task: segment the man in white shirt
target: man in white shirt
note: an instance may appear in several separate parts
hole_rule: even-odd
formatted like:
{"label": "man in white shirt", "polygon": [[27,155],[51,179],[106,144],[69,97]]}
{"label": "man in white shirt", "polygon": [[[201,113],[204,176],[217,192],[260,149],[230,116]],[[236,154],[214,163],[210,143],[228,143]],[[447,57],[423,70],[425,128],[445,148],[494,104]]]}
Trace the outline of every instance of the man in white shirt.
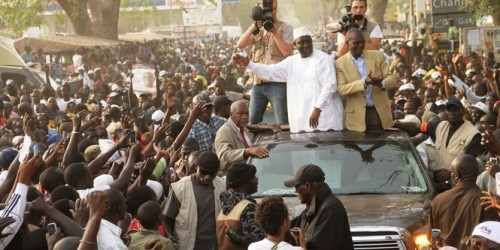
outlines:
{"label": "man in white shirt", "polygon": [[[381,41],[383,38],[383,34],[380,25],[374,22],[368,21],[365,15],[367,11],[367,0],[351,0],[351,6],[353,15],[361,15],[364,17],[361,19],[356,21],[356,23],[359,27],[362,32],[366,42],[364,50],[379,50]],[[345,54],[349,51],[349,47],[345,41],[345,32],[339,32],[337,36],[337,42],[339,55],[338,56],[339,58]]]}
{"label": "man in white shirt", "polygon": [[128,249],[121,238],[121,228],[117,226],[118,222],[124,219],[127,214],[127,207],[125,201],[125,199],[120,191],[113,189],[108,189],[104,191],[107,195],[109,199],[109,207],[105,215],[101,220],[99,230],[97,236],[97,243],[98,249],[103,250],[126,250]]}
{"label": "man in white shirt", "polygon": [[310,31],[305,27],[294,30],[293,34],[294,38],[294,46],[298,48],[299,54],[293,55],[276,64],[268,65],[250,62],[249,58],[237,55],[233,59],[234,62],[242,66],[246,66],[259,77],[271,81],[278,81],[287,82],[287,100],[288,118],[291,132],[320,130],[324,131],[332,129],[337,130],[343,130],[343,106],[339,95],[337,91],[336,75],[331,57],[322,51],[313,49]]}

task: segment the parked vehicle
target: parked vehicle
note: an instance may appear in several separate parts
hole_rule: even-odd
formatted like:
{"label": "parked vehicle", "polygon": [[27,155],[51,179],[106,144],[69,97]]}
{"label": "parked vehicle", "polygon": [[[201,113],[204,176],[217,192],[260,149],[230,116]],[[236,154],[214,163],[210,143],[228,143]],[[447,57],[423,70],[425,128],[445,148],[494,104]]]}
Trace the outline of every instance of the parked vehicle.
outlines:
{"label": "parked vehicle", "polygon": [[321,167],[326,175],[326,183],[331,187],[333,192],[343,203],[348,213],[355,249],[417,249],[420,245],[420,240],[425,239],[425,228],[428,217],[428,210],[434,194],[434,189],[421,159],[406,133],[399,131],[389,131],[378,134],[374,134],[340,131],[341,132],[291,133],[265,134],[256,136],[254,144],[266,148],[270,151],[269,157],[261,159],[252,158],[248,161],[258,169],[259,186],[258,192],[253,196],[260,198],[270,195],[278,195],[283,196],[293,218],[305,210],[305,205],[299,203],[293,188],[286,188],[283,183],[286,179],[291,179],[298,168],[305,164],[313,163]]}

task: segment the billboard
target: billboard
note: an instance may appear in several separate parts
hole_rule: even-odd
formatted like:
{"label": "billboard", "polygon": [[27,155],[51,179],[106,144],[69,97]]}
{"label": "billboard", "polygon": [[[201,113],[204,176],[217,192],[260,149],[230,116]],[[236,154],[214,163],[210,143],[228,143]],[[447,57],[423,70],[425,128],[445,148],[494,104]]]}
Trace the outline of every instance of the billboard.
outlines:
{"label": "billboard", "polygon": [[459,28],[476,27],[476,24],[473,18],[474,13],[466,12],[465,9],[466,4],[466,0],[431,0],[432,8],[432,27],[434,27],[434,33],[447,33],[448,29],[448,19],[453,19],[455,26]]}

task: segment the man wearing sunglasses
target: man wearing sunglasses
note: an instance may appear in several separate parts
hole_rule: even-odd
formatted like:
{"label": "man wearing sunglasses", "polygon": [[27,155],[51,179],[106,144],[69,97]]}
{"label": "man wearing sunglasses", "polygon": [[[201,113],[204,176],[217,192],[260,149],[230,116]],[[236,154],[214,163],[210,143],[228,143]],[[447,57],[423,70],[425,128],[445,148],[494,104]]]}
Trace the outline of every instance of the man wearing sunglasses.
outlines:
{"label": "man wearing sunglasses", "polygon": [[178,249],[217,249],[216,224],[216,219],[221,209],[220,193],[225,190],[225,183],[223,179],[217,176],[220,164],[216,154],[210,151],[205,151],[201,153],[196,161],[196,173],[192,175],[184,177],[179,181],[172,184],[168,198],[163,212],[164,218],[163,220],[165,229],[173,242],[178,244]]}

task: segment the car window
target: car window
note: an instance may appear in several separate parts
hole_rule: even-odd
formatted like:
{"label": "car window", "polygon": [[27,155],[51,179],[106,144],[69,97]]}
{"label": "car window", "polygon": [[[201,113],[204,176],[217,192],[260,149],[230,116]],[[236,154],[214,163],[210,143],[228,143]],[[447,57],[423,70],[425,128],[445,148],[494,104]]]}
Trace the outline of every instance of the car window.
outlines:
{"label": "car window", "polygon": [[4,83],[6,83],[7,80],[10,79],[14,80],[16,83],[21,84],[26,82],[26,77],[22,74],[6,72],[4,72],[3,74],[2,72],[1,78]]}
{"label": "car window", "polygon": [[386,194],[411,193],[420,193],[427,192],[428,188],[423,173],[423,169],[418,163],[409,146],[395,141],[372,141],[368,142],[352,141],[343,141],[341,142],[317,142],[311,143],[295,142],[266,145],[270,151],[270,157],[262,159],[252,159],[250,163],[255,165],[258,171],[257,176],[259,180],[259,189],[255,196],[263,196],[275,194],[280,195],[294,195],[294,188],[285,188],[282,181],[293,178],[295,171],[303,165],[311,163],[321,166],[326,176],[326,181],[334,193],[341,194],[382,193]]}

